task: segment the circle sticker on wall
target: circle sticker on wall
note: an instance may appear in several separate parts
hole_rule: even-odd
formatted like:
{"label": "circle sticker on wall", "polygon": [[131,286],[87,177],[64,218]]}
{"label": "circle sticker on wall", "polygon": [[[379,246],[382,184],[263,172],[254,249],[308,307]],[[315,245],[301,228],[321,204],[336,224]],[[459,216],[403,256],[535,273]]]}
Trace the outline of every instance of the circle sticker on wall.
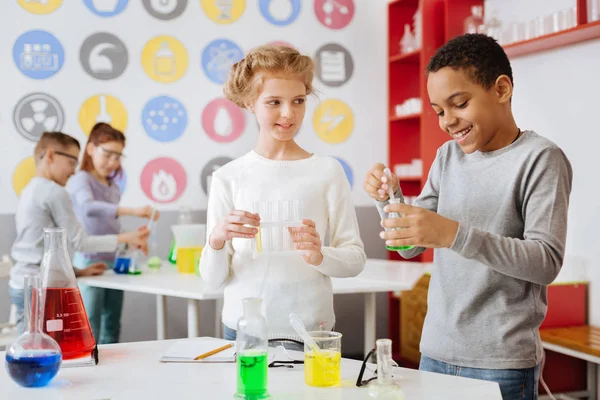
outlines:
{"label": "circle sticker on wall", "polygon": [[350,166],[347,162],[342,159],[338,157],[334,157],[341,165],[347,178],[351,188],[353,187],[354,181],[354,175],[352,170]]}
{"label": "circle sticker on wall", "polygon": [[316,65],[315,72],[318,78],[326,85],[332,87],[338,87],[346,83],[351,77],[353,73],[354,67],[353,59],[347,49],[340,45],[333,43],[329,43],[318,49],[316,55]]}
{"label": "circle sticker on wall", "polygon": [[151,160],[143,169],[141,176],[141,186],[143,191],[149,199],[158,203],[171,203],[177,200],[183,193],[187,185],[187,176],[185,170],[176,160],[166,157]]}
{"label": "circle sticker on wall", "polygon": [[84,0],[84,3],[90,11],[97,15],[101,17],[112,17],[119,14],[126,8],[128,4],[128,0]]}
{"label": "circle sticker on wall", "polygon": [[204,12],[209,19],[219,24],[227,24],[232,23],[239,19],[244,12],[245,8],[245,0],[201,0],[201,4]]}
{"label": "circle sticker on wall", "polygon": [[118,78],[125,70],[128,63],[128,52],[123,42],[116,36],[112,34],[104,32],[100,32],[89,36],[83,43],[80,50],[80,61],[84,70],[91,76],[100,80],[108,80]]}
{"label": "circle sticker on wall", "polygon": [[230,40],[224,39],[216,39],[208,44],[202,53],[201,62],[205,73],[210,80],[218,84],[224,84],[226,81],[230,70],[233,65],[244,57],[244,54],[240,47]]}
{"label": "circle sticker on wall", "polygon": [[64,51],[63,47],[56,37],[48,32],[40,30],[33,30],[25,33],[18,38],[13,47],[13,60],[18,69],[25,75],[33,79],[46,79],[56,74],[62,67],[64,63]]}
{"label": "circle sticker on wall", "polygon": [[245,116],[243,111],[232,102],[225,98],[218,98],[210,102],[203,111],[202,116],[202,126],[207,135],[216,142],[223,143],[227,143],[232,142],[239,138],[243,133],[245,126]]}
{"label": "circle sticker on wall", "polygon": [[121,173],[113,178],[113,182],[119,187],[119,189],[122,196],[125,191],[127,183],[127,176],[125,171],[122,167],[121,172]]}
{"label": "circle sticker on wall", "polygon": [[200,179],[200,184],[204,192],[208,197],[210,194],[210,189],[212,181],[212,176],[213,172],[217,170],[221,167],[230,162],[234,160],[230,157],[220,156],[222,157],[217,157],[209,161],[203,168],[201,172]]}
{"label": "circle sticker on wall", "polygon": [[18,0],[19,5],[24,9],[29,12],[35,14],[48,14],[56,10],[62,4],[62,0],[49,0],[51,1],[44,0],[40,1],[24,0]]}
{"label": "circle sticker on wall", "polygon": [[259,8],[261,13],[266,20],[271,23],[278,26],[285,26],[294,22],[297,18],[301,9],[301,0],[259,0]]}
{"label": "circle sticker on wall", "polygon": [[284,46],[289,47],[294,49],[298,49],[296,47],[292,45],[288,42],[282,41],[275,41],[267,43],[268,45],[277,46]]}
{"label": "circle sticker on wall", "polygon": [[35,162],[34,157],[30,156],[21,161],[17,166],[13,174],[13,188],[18,197],[24,188],[28,185],[30,181],[36,174],[35,166]]}
{"label": "circle sticker on wall", "polygon": [[44,93],[31,93],[22,98],[17,104],[13,113],[13,121],[18,132],[27,139],[37,142],[44,131],[61,131],[64,121],[64,112],[58,101],[53,97]]}
{"label": "circle sticker on wall", "polygon": [[123,132],[126,130],[128,118],[126,109],[119,99],[109,95],[104,94],[100,94],[88,98],[83,104],[79,112],[79,120],[80,126],[83,132],[88,136],[94,124],[101,122],[109,124],[113,127]]}
{"label": "circle sticker on wall", "polygon": [[188,63],[188,57],[187,52],[183,44],[173,37],[167,36],[160,36],[152,39],[146,43],[142,52],[142,65],[144,70],[149,77],[154,80],[163,83],[171,83],[177,81],[185,74]]}
{"label": "circle sticker on wall", "polygon": [[185,107],[179,101],[172,97],[166,96],[160,96],[152,99],[146,104],[142,112],[142,124],[149,137],[161,142],[168,142],[178,139],[184,132],[187,125],[187,113]]}
{"label": "circle sticker on wall", "polygon": [[341,29],[347,26],[351,21],[354,15],[355,9],[355,5],[353,0],[315,0],[314,6],[314,10],[318,20],[325,26],[332,29]]}
{"label": "circle sticker on wall", "polygon": [[335,144],[343,142],[350,136],[354,127],[354,118],[353,113],[349,106],[342,101],[334,99],[323,101],[316,109],[313,118],[313,127],[318,136],[325,142],[331,144]]}
{"label": "circle sticker on wall", "polygon": [[169,20],[174,19],[181,15],[185,11],[188,1],[189,0],[141,0],[147,12],[154,17],[161,20]]}

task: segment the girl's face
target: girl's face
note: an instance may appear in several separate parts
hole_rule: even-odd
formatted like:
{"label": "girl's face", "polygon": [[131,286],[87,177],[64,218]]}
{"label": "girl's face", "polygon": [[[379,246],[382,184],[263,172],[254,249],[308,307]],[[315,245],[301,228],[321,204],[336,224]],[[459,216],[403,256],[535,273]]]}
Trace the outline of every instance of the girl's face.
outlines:
{"label": "girl's face", "polygon": [[285,141],[292,140],[302,124],[306,109],[306,88],[304,84],[301,80],[293,78],[288,79],[277,77],[270,77],[266,76],[262,85],[262,89],[253,105],[249,106],[249,110],[255,114],[260,128],[260,135],[266,135],[275,141]]}
{"label": "girl's face", "polygon": [[91,158],[95,170],[97,174],[105,178],[112,177],[121,164],[121,160],[124,147],[123,143],[116,141],[110,141],[102,144],[96,145],[92,143],[88,144],[87,151]]}

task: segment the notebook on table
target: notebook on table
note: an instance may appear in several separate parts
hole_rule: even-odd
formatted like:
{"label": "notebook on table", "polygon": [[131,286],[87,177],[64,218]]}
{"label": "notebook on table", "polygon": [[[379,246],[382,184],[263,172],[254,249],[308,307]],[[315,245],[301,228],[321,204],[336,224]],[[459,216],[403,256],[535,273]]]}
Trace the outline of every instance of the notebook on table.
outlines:
{"label": "notebook on table", "polygon": [[[227,363],[236,361],[236,352],[235,341],[229,341],[221,339],[209,338],[195,338],[178,341],[169,348],[159,359],[160,362],[176,362],[183,363],[187,362],[196,363]],[[233,346],[205,358],[199,360],[195,360],[196,357],[210,352],[228,344],[233,344]]]}

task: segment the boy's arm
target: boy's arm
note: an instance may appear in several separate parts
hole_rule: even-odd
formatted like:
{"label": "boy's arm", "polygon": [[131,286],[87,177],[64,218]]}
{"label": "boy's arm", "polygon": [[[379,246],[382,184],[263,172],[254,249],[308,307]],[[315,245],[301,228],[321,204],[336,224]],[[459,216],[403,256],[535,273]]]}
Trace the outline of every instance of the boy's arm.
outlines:
{"label": "boy's arm", "polygon": [[[440,159],[441,155],[440,148],[438,150],[429,172],[428,178],[420,194],[415,201],[413,205],[419,207],[424,208],[433,212],[437,212],[440,180],[442,163]],[[399,251],[398,252],[403,258],[408,259],[415,257],[425,251],[426,247],[415,247],[411,249]],[[388,214],[384,211],[384,207],[389,204],[389,201],[376,201],[376,206],[382,220],[387,218]],[[395,197],[400,199],[401,203],[405,203],[405,200],[400,187],[395,194]],[[399,183],[401,183],[401,179],[399,177]]]}
{"label": "boy's arm", "polygon": [[53,219],[57,227],[64,227],[67,232],[67,239],[69,243],[74,251],[93,253],[98,252],[98,253],[115,251],[117,247],[117,235],[88,236],[84,229],[75,215],[71,199],[67,191],[63,188],[59,188],[51,193],[47,201]]}
{"label": "boy's arm", "polygon": [[543,285],[550,284],[557,276],[562,265],[566,238],[569,197],[572,184],[572,170],[569,161],[559,148],[549,148],[540,154],[531,173],[526,178],[526,186],[522,212],[524,220],[524,231],[523,238],[511,238],[491,233],[460,223],[454,242],[450,249],[467,258],[476,260],[505,275]]}
{"label": "boy's arm", "polygon": [[231,241],[227,241],[222,249],[217,250],[213,249],[209,243],[210,236],[216,224],[225,218],[233,209],[233,205],[226,193],[224,185],[219,177],[213,174],[211,182],[210,195],[208,201],[207,212],[206,235],[206,242],[200,260],[201,278],[212,287],[220,287],[226,282],[230,275],[231,255],[233,251],[231,245]]}
{"label": "boy's arm", "polygon": [[323,260],[320,265],[312,267],[316,270],[326,275],[333,277],[352,277],[358,275],[364,268],[366,260],[366,256],[363,243],[361,239],[354,205],[352,199],[352,193],[347,179],[341,166],[340,165],[336,179],[341,183],[335,191],[335,203],[329,211],[328,229],[330,236],[330,244],[321,248],[323,256]]}
{"label": "boy's arm", "polygon": [[117,214],[118,204],[100,201],[95,200],[91,189],[89,183],[85,177],[81,175],[77,175],[69,180],[67,187],[68,190],[71,194],[72,201],[75,208],[83,210],[83,214],[90,217],[99,217],[116,218]]}

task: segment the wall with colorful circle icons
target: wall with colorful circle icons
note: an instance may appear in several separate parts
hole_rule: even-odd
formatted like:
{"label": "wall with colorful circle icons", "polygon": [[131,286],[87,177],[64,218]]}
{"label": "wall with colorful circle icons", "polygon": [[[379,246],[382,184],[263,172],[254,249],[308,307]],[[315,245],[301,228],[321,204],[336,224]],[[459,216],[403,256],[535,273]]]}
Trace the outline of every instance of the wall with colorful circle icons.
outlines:
{"label": "wall with colorful circle icons", "polygon": [[13,60],[17,68],[26,76],[33,79],[46,79],[52,77],[60,71],[64,63],[65,58],[63,46],[53,34],[47,31],[41,30],[31,30],[18,37],[13,46]]}
{"label": "wall with colorful circle icons", "polygon": [[14,125],[18,133],[30,140],[35,142],[39,139],[43,132],[50,131],[60,131],[66,118],[62,107],[56,98],[48,94],[39,92],[41,93],[32,93],[28,94],[19,100],[13,111],[13,117]]}
{"label": "wall with colorful circle icons", "polygon": [[225,98],[218,98],[210,102],[205,108],[202,113],[202,126],[204,131],[211,140],[220,143],[228,143],[237,140],[243,133],[245,129],[245,115],[243,111],[232,102]]}
{"label": "wall with colorful circle icons", "polygon": [[175,38],[170,36],[158,36],[147,42],[142,52],[142,66],[147,75],[153,80],[163,83],[172,83],[182,78],[186,71],[188,66],[188,58],[187,51],[183,44]]}
{"label": "wall with colorful circle icons", "polygon": [[121,13],[125,10],[128,5],[129,0],[84,0],[84,3],[91,12],[100,17],[113,17]]}
{"label": "wall with colorful circle icons", "polygon": [[208,44],[202,52],[201,63],[206,76],[213,82],[220,85],[224,84],[226,81],[230,70],[233,65],[244,57],[244,53],[238,45],[232,41],[227,39],[216,39]]}
{"label": "wall with colorful circle icons", "polygon": [[313,118],[313,126],[314,130],[321,140],[330,144],[335,144],[344,142],[349,138],[353,131],[354,127],[354,115],[352,109],[343,101],[336,99],[328,99],[319,104],[315,111]]}
{"label": "wall with colorful circle icons", "polygon": [[47,14],[51,13],[61,6],[63,0],[44,0],[40,1],[24,0],[18,0],[18,4],[24,9],[29,12],[35,14]]}
{"label": "wall with colorful circle icons", "polygon": [[101,122],[107,123],[119,130],[126,132],[128,117],[124,104],[117,98],[111,95],[105,94],[99,94],[88,98],[83,103],[79,111],[79,123],[82,130],[87,136],[95,124]]}
{"label": "wall with colorful circle icons", "polygon": [[[177,210],[182,204],[203,210],[207,205],[212,173],[222,165],[245,154],[256,145],[260,128],[255,115],[226,99],[222,90],[232,66],[254,48],[266,44],[291,46],[315,61],[314,96],[308,96],[305,115],[295,139],[307,151],[334,157],[340,161],[352,185],[376,162],[387,162],[387,110],[385,69],[387,58],[386,28],[379,22],[386,19],[386,2],[346,0],[16,0],[14,5],[2,9],[3,22],[0,31],[12,51],[12,60],[0,65],[0,83],[5,95],[0,97],[0,130],[5,137],[3,149],[7,155],[0,163],[0,185],[10,196],[0,204],[0,213],[15,213],[21,191],[34,173],[33,148],[42,134],[48,131],[63,131],[77,138],[84,147],[91,129],[97,122],[105,122],[124,132],[127,138],[122,166],[126,172],[115,180],[121,190],[123,205],[133,207],[155,202],[164,210]],[[358,185],[353,185],[353,199],[357,205],[371,205],[371,201]]]}
{"label": "wall with colorful circle icons", "polygon": [[91,77],[101,80],[109,80],[117,78],[122,75],[127,67],[129,58],[127,49],[123,41],[113,34],[105,32],[99,32],[93,34],[85,39],[80,49],[80,61],[83,68]]}
{"label": "wall with colorful circle icons", "polygon": [[185,170],[181,164],[175,159],[166,157],[162,157],[153,160],[146,164],[141,174],[140,183],[143,191],[147,198],[154,202],[164,204],[175,202],[183,193],[187,186],[187,175]]}
{"label": "wall with colorful circle icons", "polygon": [[185,107],[181,102],[174,98],[169,96],[159,96],[150,100],[144,107],[142,114],[142,124],[148,136],[160,142],[170,142],[179,138],[184,132],[187,126],[188,122],[187,112]]}
{"label": "wall with colorful circle icons", "polygon": [[36,173],[35,161],[33,157],[29,156],[24,159],[18,164],[13,173],[12,181],[14,190],[18,197],[21,193]]}
{"label": "wall with colorful circle icons", "polygon": [[286,26],[296,21],[301,11],[301,0],[259,0],[259,8],[262,15],[267,21],[274,25],[281,26]]}
{"label": "wall with colorful circle icons", "polygon": [[201,0],[202,9],[209,19],[218,24],[230,24],[238,20],[244,13],[246,6],[246,0]]}

